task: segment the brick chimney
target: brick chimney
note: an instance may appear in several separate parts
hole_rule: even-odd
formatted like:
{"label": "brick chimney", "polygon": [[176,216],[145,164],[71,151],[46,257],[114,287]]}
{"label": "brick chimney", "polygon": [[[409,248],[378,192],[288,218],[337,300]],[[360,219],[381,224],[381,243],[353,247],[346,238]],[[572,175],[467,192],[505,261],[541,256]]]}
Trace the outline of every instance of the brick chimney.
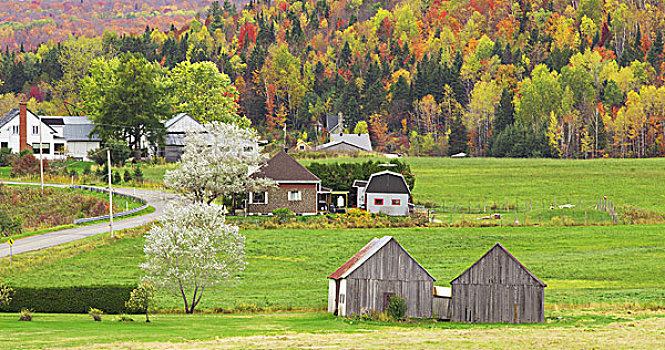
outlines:
{"label": "brick chimney", "polygon": [[20,102],[19,105],[19,150],[22,151],[28,147],[27,140],[27,102]]}

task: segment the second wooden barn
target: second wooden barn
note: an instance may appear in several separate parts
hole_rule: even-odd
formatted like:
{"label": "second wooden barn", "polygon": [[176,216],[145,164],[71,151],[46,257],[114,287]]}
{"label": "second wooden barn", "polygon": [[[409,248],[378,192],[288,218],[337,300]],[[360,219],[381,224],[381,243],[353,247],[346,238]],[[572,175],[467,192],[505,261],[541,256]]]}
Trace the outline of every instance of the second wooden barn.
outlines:
{"label": "second wooden barn", "polygon": [[544,321],[544,289],[547,285],[538,278],[499,243],[497,243],[475,263],[452,281],[451,320],[455,322],[488,323],[540,323]]}
{"label": "second wooden barn", "polygon": [[407,317],[432,318],[433,285],[435,280],[392,236],[385,236],[381,238],[375,238],[345,263],[329,276],[329,292],[328,311],[341,316],[348,316],[367,313],[371,310],[382,312],[386,310],[389,296],[394,295],[405,299],[407,304]]}

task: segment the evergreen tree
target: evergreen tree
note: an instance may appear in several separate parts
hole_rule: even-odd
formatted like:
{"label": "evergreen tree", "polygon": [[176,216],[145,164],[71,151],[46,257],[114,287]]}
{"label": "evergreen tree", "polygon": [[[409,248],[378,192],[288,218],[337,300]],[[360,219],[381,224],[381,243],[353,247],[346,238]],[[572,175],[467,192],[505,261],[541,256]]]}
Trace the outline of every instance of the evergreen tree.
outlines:
{"label": "evergreen tree", "polygon": [[661,68],[663,48],[663,41],[662,32],[659,28],[656,32],[656,36],[654,41],[653,41],[647,54],[647,60],[653,67],[656,71],[660,73]]}
{"label": "evergreen tree", "polygon": [[513,124],[514,120],[514,116],[513,95],[508,89],[504,88],[502,94],[499,106],[498,107],[495,112],[495,117],[492,130],[492,135],[497,134],[504,130],[508,126]]}
{"label": "evergreen tree", "polygon": [[452,119],[451,131],[449,137],[449,147],[448,154],[452,155],[463,152],[466,153],[468,152],[468,144],[469,140],[467,130],[462,121],[461,117],[457,117]]}

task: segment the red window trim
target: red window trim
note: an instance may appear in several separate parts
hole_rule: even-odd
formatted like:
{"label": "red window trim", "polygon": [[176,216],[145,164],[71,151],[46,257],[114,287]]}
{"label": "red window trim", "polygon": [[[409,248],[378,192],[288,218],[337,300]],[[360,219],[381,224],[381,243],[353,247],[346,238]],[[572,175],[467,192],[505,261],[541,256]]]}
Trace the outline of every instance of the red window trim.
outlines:
{"label": "red window trim", "polygon": [[374,205],[383,205],[384,203],[383,198],[375,198],[374,201]]}
{"label": "red window trim", "polygon": [[394,205],[400,205],[400,199],[392,199],[392,200],[391,204]]}

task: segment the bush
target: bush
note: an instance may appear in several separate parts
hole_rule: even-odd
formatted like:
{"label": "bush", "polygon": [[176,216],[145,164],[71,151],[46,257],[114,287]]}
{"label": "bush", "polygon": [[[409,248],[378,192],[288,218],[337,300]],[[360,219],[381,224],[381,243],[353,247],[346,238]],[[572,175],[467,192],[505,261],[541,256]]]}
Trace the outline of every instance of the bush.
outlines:
{"label": "bush", "polygon": [[113,319],[113,321],[118,322],[133,322],[134,320],[128,315],[123,314]]}
{"label": "bush", "polygon": [[117,171],[114,171],[113,174],[113,183],[119,184],[118,183],[122,182],[122,179],[120,175]]}
{"label": "bush", "polygon": [[125,141],[113,140],[107,140],[103,148],[99,148],[88,151],[88,156],[91,160],[100,165],[106,164],[107,160],[107,148],[111,148],[111,160],[114,165],[124,165],[124,164],[130,156],[132,151],[131,150]]}
{"label": "bush", "polygon": [[133,177],[136,183],[143,183],[143,173],[139,165],[134,168],[134,172]]}
{"label": "bush", "polygon": [[23,309],[29,308],[38,312],[55,313],[86,313],[94,306],[102,309],[111,314],[119,314],[125,312],[125,301],[128,300],[133,287],[127,286],[75,287],[48,287],[42,288],[14,287],[14,293],[13,298],[9,304],[5,306],[0,305],[0,311],[9,312],[17,312]]}
{"label": "bush", "polygon": [[130,174],[129,170],[126,169],[124,172],[123,177],[123,181],[127,183],[131,182],[132,178],[131,174]]}
{"label": "bush", "polygon": [[4,306],[8,305],[11,301],[14,293],[14,290],[10,287],[6,285],[1,281],[0,282],[0,305],[4,305]]}
{"label": "bush", "polygon": [[91,169],[90,165],[86,165],[83,170],[83,175],[90,175],[91,173]]}
{"label": "bush", "polygon": [[10,165],[10,161],[9,163],[12,153],[12,150],[9,148],[1,148],[0,151],[0,166],[8,166]]}
{"label": "bush", "polygon": [[88,314],[92,317],[94,321],[99,322],[103,319],[101,317],[103,313],[103,311],[102,310],[94,308],[90,308],[88,312]]}
{"label": "bush", "polygon": [[32,315],[34,311],[30,309],[22,309],[19,314],[19,321],[32,321],[33,315]]}
{"label": "bush", "polygon": [[[29,153],[21,156],[15,156],[11,157],[11,175],[14,176],[35,175],[40,173],[40,164],[39,159]],[[43,163],[44,172],[48,172],[48,161],[44,158]]]}
{"label": "bush", "polygon": [[388,302],[387,315],[396,320],[402,320],[406,318],[407,310],[407,306],[406,299],[391,294],[388,298]]}
{"label": "bush", "polygon": [[280,222],[283,221],[287,220],[289,218],[295,217],[295,213],[290,210],[291,209],[285,208],[280,208],[273,210],[272,213]]}

